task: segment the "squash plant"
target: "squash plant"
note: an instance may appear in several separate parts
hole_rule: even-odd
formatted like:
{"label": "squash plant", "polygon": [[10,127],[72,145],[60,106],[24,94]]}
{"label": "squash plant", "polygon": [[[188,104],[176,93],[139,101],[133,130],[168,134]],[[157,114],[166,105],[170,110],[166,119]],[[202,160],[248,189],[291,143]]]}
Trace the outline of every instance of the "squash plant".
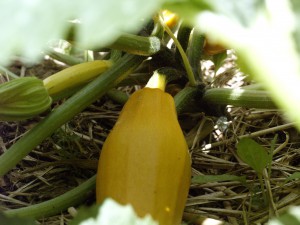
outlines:
{"label": "squash plant", "polygon": [[[97,183],[98,203],[110,195],[122,203],[132,203],[140,216],[148,212],[157,220],[165,221],[168,217],[173,224],[180,223],[181,216],[189,184],[190,166],[189,158],[182,134],[178,126],[173,100],[161,90],[157,89],[151,90],[147,87],[134,94],[125,106],[119,121],[106,142],[100,161]],[[29,131],[4,153],[0,157],[0,176],[4,175],[19,162],[33,149],[58,128],[71,119],[85,108],[123,80],[128,75],[141,65],[146,56],[151,55],[160,50],[161,41],[155,37],[147,39],[139,37],[140,42],[131,40],[134,46],[115,43],[108,46],[136,55],[127,54],[118,60],[100,76],[77,92],[58,107],[52,111],[37,125]],[[195,93],[203,91],[203,100],[209,103],[245,105],[246,97],[252,103],[251,107],[267,105],[274,108],[274,104],[265,104],[271,101],[266,92],[246,89],[242,90],[243,95],[230,89],[214,90],[202,90],[193,68],[196,64],[189,65],[201,54],[191,54],[190,58],[186,56],[187,45],[177,40],[168,27],[159,19],[156,23],[161,22],[167,34],[173,38],[177,49],[183,59],[185,75],[189,78],[189,85],[175,96],[175,104],[178,110],[182,110],[184,99],[197,96]],[[37,218],[53,215],[60,212],[70,206],[78,204],[85,196],[84,192],[93,188],[96,178],[93,177],[78,188],[70,191],[71,195],[63,195],[54,200],[36,205],[14,210],[8,210],[6,214],[12,216],[26,216],[31,215]],[[131,184],[140,184],[143,189],[151,193],[141,199],[148,203],[150,199],[154,201],[163,200],[158,204],[150,204],[148,208],[141,203],[137,197],[142,195]],[[164,176],[171,176],[170,168],[176,168],[178,177],[166,183],[168,189],[161,187],[164,182]],[[117,157],[123,156],[116,153],[126,145],[131,152],[123,151],[124,156],[128,157],[130,163],[122,161]],[[145,47],[154,46],[154,51],[147,54],[139,49],[139,42]],[[124,182],[128,181],[127,191],[123,197],[119,193]],[[173,162],[166,162],[165,157],[180,159],[177,167]],[[137,173],[142,169],[149,168],[156,163],[160,163],[151,170],[147,171],[142,175]],[[123,176],[122,171],[129,171],[135,177]],[[146,107],[147,111],[138,104],[152,103]],[[111,179],[110,172],[121,180]],[[124,37],[131,38],[132,34],[123,36],[120,40],[124,42]],[[116,166],[111,157],[117,158],[116,162],[121,162]],[[116,169],[120,165],[124,168],[121,172]],[[134,114],[128,110],[133,109],[139,112]],[[187,29],[187,35],[189,39],[191,29]],[[144,149],[138,152],[136,147]],[[142,127],[145,120],[147,127]],[[157,149],[151,146],[156,143]],[[134,156],[140,157],[138,162]],[[174,197],[168,199],[167,194]],[[159,151],[166,148],[167,152]],[[158,98],[162,102],[155,102]],[[142,102],[139,98],[145,98]],[[134,130],[129,124],[133,124]],[[149,96],[150,92],[155,94]],[[174,194],[180,191],[179,195]]]}

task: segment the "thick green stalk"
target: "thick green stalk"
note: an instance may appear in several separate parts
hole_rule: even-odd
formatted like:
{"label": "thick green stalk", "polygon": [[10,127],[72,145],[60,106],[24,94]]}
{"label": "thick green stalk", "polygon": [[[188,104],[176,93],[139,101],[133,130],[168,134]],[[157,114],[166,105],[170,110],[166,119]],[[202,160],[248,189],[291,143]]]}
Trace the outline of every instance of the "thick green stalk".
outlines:
{"label": "thick green stalk", "polygon": [[58,129],[62,125],[70,120],[84,109],[106,93],[110,89],[121,81],[137,67],[144,59],[144,57],[131,55],[125,55],[109,69],[70,98],[60,106],[52,111],[50,114],[32,129],[28,132],[5,152],[0,157],[0,176],[4,175],[16,165],[20,161],[33,149]]}
{"label": "thick green stalk", "polygon": [[242,107],[256,108],[269,109],[273,109],[277,108],[267,92],[266,91],[246,89],[241,89],[219,88],[214,88],[206,91],[205,92],[203,96],[203,101],[210,103],[224,105],[230,105]]}
{"label": "thick green stalk", "polygon": [[118,103],[124,105],[127,101],[129,97],[126,93],[120,90],[114,88],[110,90],[106,93],[109,98]]}
{"label": "thick green stalk", "polygon": [[201,61],[203,48],[204,44],[204,40],[205,40],[204,36],[196,26],[193,30],[193,31],[190,36],[190,40],[189,45],[187,51],[187,56],[188,58],[194,74],[195,78],[198,82],[201,81]]}
{"label": "thick green stalk", "polygon": [[[181,44],[183,50],[186,51],[189,43],[190,35],[192,30],[193,29],[189,26],[183,21],[180,26],[178,30],[177,37],[178,42]],[[182,62],[181,56],[179,51],[177,47],[175,53],[175,55],[176,59]]]}
{"label": "thick green stalk", "polygon": [[76,206],[84,201],[91,193],[90,193],[95,187],[96,179],[96,175],[95,175],[89,179],[75,188],[57,197],[47,201],[33,205],[21,208],[7,210],[2,213],[10,217],[17,217],[30,218],[39,219],[39,218],[51,216],[59,214],[63,211],[72,206]]}
{"label": "thick green stalk", "polygon": [[164,26],[165,30],[172,39],[174,42],[174,43],[178,49],[182,58],[184,66],[186,70],[189,81],[191,86],[196,86],[197,84],[196,80],[195,79],[195,75],[194,77],[193,71],[186,54],[184,50],[179,42],[173,33],[164,22],[162,18],[160,17],[159,16],[161,24]]}
{"label": "thick green stalk", "polygon": [[130,34],[123,34],[112,44],[108,47],[113,49],[125,51],[125,52],[138,55],[148,56],[152,55],[156,53],[160,50],[161,44],[160,39],[154,36],[147,37]]}
{"label": "thick green stalk", "polygon": [[49,48],[49,49],[45,51],[46,54],[50,56],[50,57],[59,61],[67,64],[68,65],[74,65],[79,64],[85,61],[83,61],[83,60],[70,55],[65,54],[58,52],[55,51]]}

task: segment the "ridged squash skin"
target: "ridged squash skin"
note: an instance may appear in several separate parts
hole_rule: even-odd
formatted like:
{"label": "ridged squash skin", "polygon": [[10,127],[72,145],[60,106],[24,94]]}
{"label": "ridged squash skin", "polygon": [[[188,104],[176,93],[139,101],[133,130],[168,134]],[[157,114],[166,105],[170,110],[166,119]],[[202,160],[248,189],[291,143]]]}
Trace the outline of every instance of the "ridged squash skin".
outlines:
{"label": "ridged squash skin", "polygon": [[96,190],[97,203],[100,203],[108,197],[112,198],[121,204],[131,204],[139,216],[143,217],[147,214],[149,214],[162,225],[175,225],[180,224],[186,201],[190,184],[191,172],[191,162],[186,142],[179,124],[177,118],[174,101],[170,95],[159,89],[148,88],[144,88],[135,92],[129,99],[123,108],[119,117],[114,127],[105,142],[102,149],[98,167]]}
{"label": "ridged squash skin", "polygon": [[112,62],[108,60],[96,60],[94,61],[86,62],[75,65],[67,68],[52,75],[48,77],[43,80],[45,86],[48,91],[49,95],[54,96],[58,94],[71,88],[85,84],[89,81],[93,79],[111,67]]}

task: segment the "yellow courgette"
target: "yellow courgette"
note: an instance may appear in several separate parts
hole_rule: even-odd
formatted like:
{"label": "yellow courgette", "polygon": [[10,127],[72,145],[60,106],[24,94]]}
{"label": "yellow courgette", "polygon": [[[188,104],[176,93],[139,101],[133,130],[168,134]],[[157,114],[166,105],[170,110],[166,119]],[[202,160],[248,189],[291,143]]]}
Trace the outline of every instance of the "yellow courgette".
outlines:
{"label": "yellow courgette", "polygon": [[173,98],[162,90],[165,84],[160,85],[153,85],[157,77],[161,84],[159,76],[153,76],[148,83],[146,87],[135,92],[126,103],[114,127],[105,142],[102,149],[98,167],[96,192],[97,202],[102,203],[106,198],[110,197],[122,204],[131,204],[139,216],[143,216],[149,214],[162,225],[180,225],[189,189],[191,173],[191,163],[187,145],[182,131],[178,122]]}
{"label": "yellow courgette", "polygon": [[43,80],[45,86],[48,91],[49,95],[54,96],[59,95],[60,93],[79,86],[84,84],[91,80],[108,69],[112,64],[112,62],[108,60],[96,60],[94,61],[82,63],[72,66],[52,75]]}

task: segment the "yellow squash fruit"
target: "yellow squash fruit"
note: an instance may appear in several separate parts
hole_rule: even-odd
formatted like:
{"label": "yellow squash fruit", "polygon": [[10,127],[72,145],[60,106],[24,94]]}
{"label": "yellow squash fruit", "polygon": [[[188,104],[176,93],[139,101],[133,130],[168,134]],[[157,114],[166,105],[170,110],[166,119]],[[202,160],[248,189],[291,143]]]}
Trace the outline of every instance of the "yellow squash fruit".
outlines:
{"label": "yellow squash fruit", "polygon": [[190,184],[191,172],[191,162],[186,142],[178,121],[173,98],[168,94],[159,88],[152,88],[146,87],[133,93],[125,105],[115,125],[105,141],[102,149],[98,167],[96,191],[97,202],[101,203],[107,198],[111,198],[122,204],[131,204],[138,215],[142,217],[149,214],[162,225],[180,225],[187,197]]}
{"label": "yellow squash fruit", "polygon": [[82,63],[72,66],[50,76],[43,80],[45,86],[48,91],[49,95],[54,96],[58,95],[63,92],[87,83],[111,67],[112,62],[108,60],[97,60],[93,61],[87,62]]}

